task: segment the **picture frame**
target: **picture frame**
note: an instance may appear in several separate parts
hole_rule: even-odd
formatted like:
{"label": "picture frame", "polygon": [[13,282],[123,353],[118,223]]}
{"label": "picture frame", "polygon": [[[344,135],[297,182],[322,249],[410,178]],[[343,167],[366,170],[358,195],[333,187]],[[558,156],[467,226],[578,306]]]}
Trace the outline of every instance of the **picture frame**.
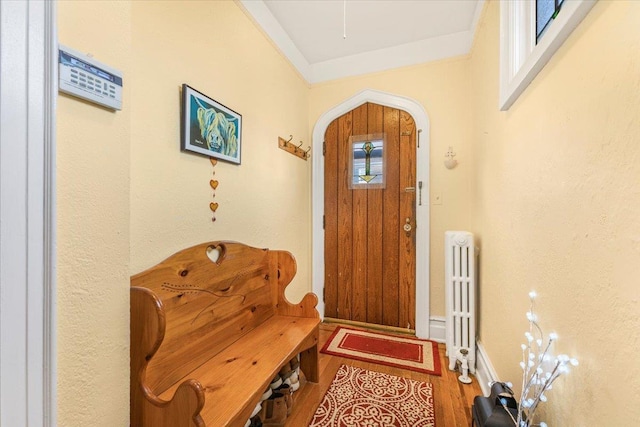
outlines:
{"label": "picture frame", "polygon": [[182,87],[181,132],[181,150],[193,152],[236,164],[241,164],[241,151],[242,117],[239,113],[229,108],[184,83]]}

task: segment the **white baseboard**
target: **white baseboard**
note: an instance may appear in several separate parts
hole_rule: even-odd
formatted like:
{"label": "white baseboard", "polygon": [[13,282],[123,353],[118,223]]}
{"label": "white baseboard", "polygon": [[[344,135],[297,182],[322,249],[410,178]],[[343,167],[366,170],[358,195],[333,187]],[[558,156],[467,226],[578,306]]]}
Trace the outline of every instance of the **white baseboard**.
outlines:
{"label": "white baseboard", "polygon": [[431,316],[429,322],[429,339],[436,342],[442,343],[446,343],[446,324],[445,317]]}
{"label": "white baseboard", "polygon": [[490,388],[489,383],[493,381],[499,381],[498,376],[481,342],[477,340],[476,346],[477,350],[476,359],[476,370],[475,375],[480,385],[482,391],[485,396],[489,396],[490,392]]}

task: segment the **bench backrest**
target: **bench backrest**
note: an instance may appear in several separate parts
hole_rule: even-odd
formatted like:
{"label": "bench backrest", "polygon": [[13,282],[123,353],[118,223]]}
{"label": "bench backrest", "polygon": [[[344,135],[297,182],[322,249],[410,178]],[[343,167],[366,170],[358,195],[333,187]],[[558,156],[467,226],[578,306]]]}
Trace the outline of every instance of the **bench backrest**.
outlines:
{"label": "bench backrest", "polygon": [[156,297],[156,303],[160,308],[145,308],[144,316],[161,317],[150,321],[157,326],[159,337],[148,337],[162,343],[147,365],[145,382],[156,395],[167,389],[183,377],[273,315],[276,311],[278,282],[278,251],[254,248],[236,242],[212,242],[199,245],[180,251],[154,267],[131,277],[132,292],[140,287],[149,289]]}

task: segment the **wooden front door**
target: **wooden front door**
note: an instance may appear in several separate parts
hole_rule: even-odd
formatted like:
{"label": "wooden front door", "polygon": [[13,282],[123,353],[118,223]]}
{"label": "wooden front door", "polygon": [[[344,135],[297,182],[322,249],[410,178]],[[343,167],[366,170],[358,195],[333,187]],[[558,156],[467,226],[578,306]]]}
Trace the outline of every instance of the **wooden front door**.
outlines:
{"label": "wooden front door", "polygon": [[415,121],[408,112],[371,103],[366,103],[336,119],[329,125],[325,133],[324,185],[325,263],[325,317],[415,330],[415,261],[416,137]]}

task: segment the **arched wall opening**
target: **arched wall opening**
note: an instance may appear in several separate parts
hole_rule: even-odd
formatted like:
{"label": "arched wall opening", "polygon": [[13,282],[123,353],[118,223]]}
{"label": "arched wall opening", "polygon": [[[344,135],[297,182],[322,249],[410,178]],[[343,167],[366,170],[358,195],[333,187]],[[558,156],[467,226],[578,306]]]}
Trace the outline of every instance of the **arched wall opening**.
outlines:
{"label": "arched wall opening", "polygon": [[[430,338],[430,314],[429,251],[430,247],[429,212],[429,154],[430,150],[429,133],[429,120],[426,112],[420,103],[412,99],[380,91],[368,89],[360,92],[322,114],[314,126],[312,138],[312,228],[312,290],[319,298],[318,310],[324,318],[324,303],[322,299],[324,284],[324,235],[323,224],[324,202],[324,168],[323,145],[326,129],[333,120],[361,105],[369,102],[403,110],[411,114],[415,121],[417,130],[417,163],[416,178],[418,182],[422,182],[423,199],[428,202],[416,206],[416,218],[419,228],[416,237],[416,337],[423,338]],[[418,189],[418,183],[414,186]]]}

